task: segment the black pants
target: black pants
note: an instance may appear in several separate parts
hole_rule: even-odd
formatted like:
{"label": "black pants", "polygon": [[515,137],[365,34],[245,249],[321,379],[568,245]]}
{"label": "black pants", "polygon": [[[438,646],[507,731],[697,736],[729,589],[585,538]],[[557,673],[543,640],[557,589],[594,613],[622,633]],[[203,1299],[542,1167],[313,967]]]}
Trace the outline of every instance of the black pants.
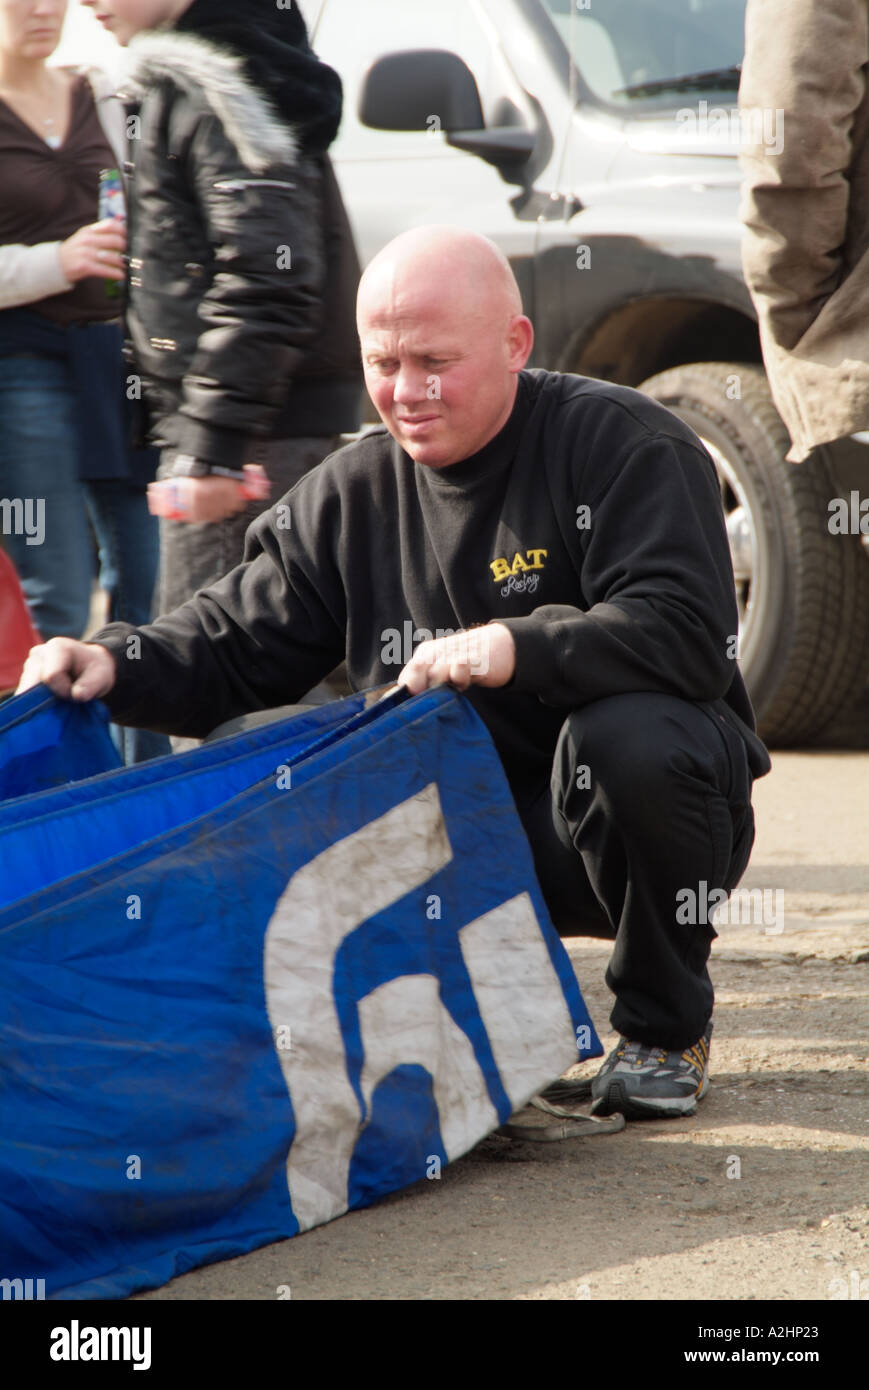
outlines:
{"label": "black pants", "polygon": [[550,783],[517,806],[533,851],[538,877],[553,920],[562,935],[602,935],[616,938],[605,981],[617,997],[610,1019],[615,1030],[637,1041],[681,1050],[701,1037],[712,1012],[713,991],[706,964],[715,931],[708,923],[680,924],[676,915],[685,916],[680,889],[702,896],[699,887],[733,889],[746,868],[754,839],[751,782],[744,742],[709,706],[651,693],[618,695],[592,703],[566,717],[556,750]]}
{"label": "black pants", "polygon": [[[743,739],[709,707],[665,695],[622,694],[598,701],[567,715],[556,749],[551,776],[531,797],[517,799],[517,808],[530,843],[541,889],[559,933],[616,938],[605,980],[617,999],[610,1018],[615,1030],[637,1041],[681,1050],[700,1039],[712,1012],[713,992],[707,965],[714,929],[706,923],[682,924],[677,920],[680,890],[689,889],[700,897],[699,887],[733,889],[747,866],[754,838],[750,775]],[[298,706],[249,714],[217,728],[211,739],[284,717],[304,707]]]}

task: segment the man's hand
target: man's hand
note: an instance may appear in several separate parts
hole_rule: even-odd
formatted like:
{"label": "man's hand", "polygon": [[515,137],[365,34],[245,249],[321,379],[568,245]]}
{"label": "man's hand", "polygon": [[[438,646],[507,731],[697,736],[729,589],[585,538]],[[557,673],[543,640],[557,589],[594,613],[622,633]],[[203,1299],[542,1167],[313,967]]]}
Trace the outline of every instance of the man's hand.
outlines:
{"label": "man's hand", "polygon": [[185,522],[213,523],[221,521],[245,509],[249,501],[236,480],[216,475],[198,478],[192,477],[170,478],[148,485],[148,504],[151,514]]}
{"label": "man's hand", "polygon": [[20,694],[41,683],[45,684],[59,697],[83,702],[102,697],[114,686],[116,678],[115,660],[104,647],[64,638],[54,638],[44,644],[32,648],[28,655],[16,693]]}
{"label": "man's hand", "polygon": [[463,691],[473,684],[497,688],[509,682],[515,671],[515,644],[509,630],[499,622],[421,643],[398,677],[398,683],[407,686],[411,693],[417,694],[438,683],[448,682]]}

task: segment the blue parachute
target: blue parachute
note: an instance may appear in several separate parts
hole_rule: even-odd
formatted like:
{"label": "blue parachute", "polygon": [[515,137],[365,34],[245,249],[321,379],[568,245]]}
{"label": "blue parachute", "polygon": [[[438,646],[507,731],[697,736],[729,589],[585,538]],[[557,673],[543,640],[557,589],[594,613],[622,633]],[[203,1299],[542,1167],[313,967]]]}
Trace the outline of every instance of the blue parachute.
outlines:
{"label": "blue parachute", "polygon": [[49,1297],[116,1297],[160,1285],[178,1273],[288,1237],[425,1177],[435,1159],[444,1164],[466,1152],[571,1063],[602,1052],[565,952],[550,922],[504,773],[484,725],[464,697],[443,687],[408,699],[404,691],[373,705],[360,695],[176,756],[118,771],[100,711],[54,700],[43,688],[10,701],[0,713],[0,986],[0,1277],[43,1280]]}

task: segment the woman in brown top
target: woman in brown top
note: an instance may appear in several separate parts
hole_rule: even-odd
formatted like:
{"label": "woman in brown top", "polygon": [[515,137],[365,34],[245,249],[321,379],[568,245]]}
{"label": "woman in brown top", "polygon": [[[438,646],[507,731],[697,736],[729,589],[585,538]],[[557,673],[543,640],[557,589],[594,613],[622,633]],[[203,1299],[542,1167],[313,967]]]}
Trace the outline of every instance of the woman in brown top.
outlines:
{"label": "woman in brown top", "polygon": [[[99,542],[101,586],[108,591],[112,617],[147,623],[157,566],[158,530],[148,511],[145,486],[153,474],[154,454],[130,451],[126,408],[119,283],[125,276],[123,223],[97,220],[100,171],[124,163],[124,114],[105,75],[50,68],[45,64],[60,40],[67,0],[0,0],[0,518],[3,544],[13,558],[37,626],[45,639],[57,635],[80,637],[87,624],[94,564],[91,524]],[[122,731],[126,760],[169,750],[164,739]]]}

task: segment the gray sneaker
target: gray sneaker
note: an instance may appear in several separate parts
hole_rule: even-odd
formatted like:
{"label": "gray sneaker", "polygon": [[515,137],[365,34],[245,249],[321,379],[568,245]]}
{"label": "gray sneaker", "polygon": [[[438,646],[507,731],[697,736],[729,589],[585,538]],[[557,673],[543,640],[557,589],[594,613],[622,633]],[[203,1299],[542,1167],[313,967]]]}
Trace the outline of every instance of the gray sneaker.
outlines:
{"label": "gray sneaker", "polygon": [[665,1118],[695,1114],[697,1102],[706,1094],[709,1084],[709,1057],[712,1026],[710,1022],[704,1035],[697,1043],[679,1052],[631,1041],[624,1037],[607,1058],[592,1083],[592,1114],[607,1115],[619,1111],[629,1118]]}

